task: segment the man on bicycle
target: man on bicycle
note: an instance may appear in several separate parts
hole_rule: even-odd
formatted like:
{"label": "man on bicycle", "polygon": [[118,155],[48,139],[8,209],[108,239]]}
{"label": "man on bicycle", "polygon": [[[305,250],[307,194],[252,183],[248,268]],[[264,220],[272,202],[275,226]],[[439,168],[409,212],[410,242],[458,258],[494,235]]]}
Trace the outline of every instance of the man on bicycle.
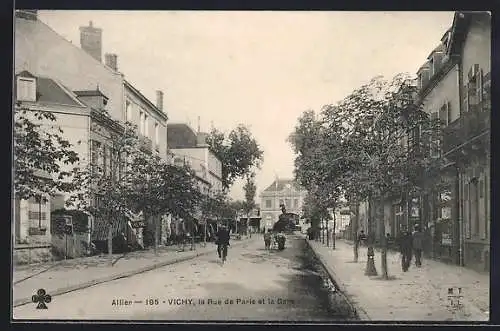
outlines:
{"label": "man on bicycle", "polygon": [[216,234],[217,239],[216,240],[218,256],[222,259],[223,263],[226,260],[228,247],[230,245],[229,240],[230,240],[230,236],[229,232],[226,227],[222,225],[219,229]]}

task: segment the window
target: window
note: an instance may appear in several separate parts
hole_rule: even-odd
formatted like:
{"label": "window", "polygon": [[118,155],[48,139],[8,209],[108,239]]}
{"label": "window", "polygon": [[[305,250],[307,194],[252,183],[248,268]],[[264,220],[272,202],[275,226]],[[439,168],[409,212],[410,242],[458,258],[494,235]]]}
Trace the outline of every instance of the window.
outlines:
{"label": "window", "polygon": [[18,77],[17,82],[17,100],[20,101],[26,101],[35,102],[36,100],[36,80],[33,78],[22,77]]}
{"label": "window", "polygon": [[38,197],[34,198],[30,198],[29,203],[29,210],[28,214],[29,222],[31,228],[41,228],[46,227],[47,219],[47,200],[42,197]]}
{"label": "window", "polygon": [[145,114],[144,117],[144,135],[145,137],[149,137],[149,130],[148,115]]}
{"label": "window", "polygon": [[286,199],[285,201],[285,205],[288,209],[289,208],[291,207],[291,203],[290,199]]}
{"label": "window", "polygon": [[272,200],[268,199],[269,200],[265,200],[265,204],[266,208],[271,208],[272,206]]}
{"label": "window", "polygon": [[127,100],[126,102],[125,111],[125,119],[127,122],[131,122],[132,121],[131,116],[132,118],[131,109],[131,105],[130,101]]}
{"label": "window", "polygon": [[440,125],[444,127],[446,127],[450,122],[450,117],[451,111],[450,102],[446,102],[448,103],[443,104],[440,110],[439,111],[439,115]]}
{"label": "window", "polygon": [[140,111],[140,127],[139,125],[140,134],[144,135],[145,127],[145,115],[143,111]]}
{"label": "window", "polygon": [[96,141],[91,141],[91,165],[93,169],[93,171],[98,172],[102,170],[98,169],[102,166],[102,160],[103,162],[102,155],[102,145],[100,142]]}
{"label": "window", "polygon": [[294,208],[298,208],[298,199],[294,199]]}
{"label": "window", "polygon": [[[439,157],[441,152],[439,128],[433,131],[432,138],[430,149],[430,156],[433,157]],[[438,112],[431,112],[430,115],[431,122],[433,122],[432,125],[434,125],[434,122],[437,120],[438,116]]]}
{"label": "window", "polygon": [[476,109],[478,104],[480,104],[482,100],[482,93],[483,87],[482,78],[482,71],[480,69],[478,64],[474,64],[468,71],[468,81],[466,87],[465,99],[465,103],[464,107],[466,111],[470,111]]}
{"label": "window", "polygon": [[156,147],[158,147],[159,143],[159,127],[158,123],[155,123],[154,127],[155,143]]}

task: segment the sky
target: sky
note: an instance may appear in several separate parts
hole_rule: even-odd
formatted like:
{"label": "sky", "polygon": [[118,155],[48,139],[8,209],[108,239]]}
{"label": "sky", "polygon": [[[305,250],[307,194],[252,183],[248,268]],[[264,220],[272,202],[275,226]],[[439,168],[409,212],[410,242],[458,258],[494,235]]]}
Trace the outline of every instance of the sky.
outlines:
{"label": "sky", "polygon": [[[207,132],[213,126],[227,133],[241,123],[247,125],[264,151],[264,161],[260,170],[256,171],[257,196],[277,178],[293,178],[293,151],[286,139],[293,130],[301,113],[310,109],[318,111],[325,104],[337,103],[355,89],[379,74],[389,78],[400,72],[415,74],[453,22],[453,12],[380,12],[248,11],[244,12],[214,11],[39,11],[39,18],[64,37],[79,47],[79,26],[87,26],[90,20],[94,26],[103,29],[103,53],[114,53],[118,55],[118,70],[151,101],[156,102],[155,90],[164,90],[164,107],[172,123],[190,123],[192,128]],[[234,199],[244,199],[243,181],[237,181],[229,192]]]}

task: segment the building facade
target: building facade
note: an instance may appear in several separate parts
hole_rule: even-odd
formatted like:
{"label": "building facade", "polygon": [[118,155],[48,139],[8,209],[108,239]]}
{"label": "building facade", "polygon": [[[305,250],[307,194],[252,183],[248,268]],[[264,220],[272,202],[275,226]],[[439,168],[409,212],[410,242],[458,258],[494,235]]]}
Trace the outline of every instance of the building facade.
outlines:
{"label": "building facade", "polygon": [[304,199],[306,195],[306,191],[292,179],[276,179],[274,182],[261,192],[260,197],[261,219],[261,229],[272,229],[273,225],[278,221],[279,216],[282,212],[280,206],[284,204],[288,213],[294,213],[300,217],[302,214],[302,207]]}
{"label": "building facade", "polygon": [[[137,126],[138,133],[143,144],[144,150],[151,151],[167,161],[168,157],[166,141],[167,131],[166,123],[168,118],[163,108],[163,94],[159,89],[156,93],[157,97],[156,105],[151,102],[118,71],[118,58],[116,54],[105,54],[105,63],[102,63],[102,30],[94,26],[91,21],[87,27],[80,28],[80,40],[81,48],[68,41],[38,19],[36,10],[28,11],[16,11],[15,26],[15,72],[29,71],[36,76],[47,76],[61,82],[94,110],[99,109],[95,114],[104,121],[108,118],[120,122],[121,127],[127,121]],[[90,159],[91,155],[103,155],[95,162],[105,162],[112,146],[110,139],[99,140],[99,134],[93,134],[88,143],[89,147],[86,160]],[[87,125],[87,134],[95,130],[100,124],[95,123]],[[102,236],[101,232],[107,232],[103,227],[102,231],[94,231],[93,235],[96,240]],[[127,224],[122,224],[120,228],[116,228],[115,235],[127,228]],[[141,228],[132,231],[141,238]],[[106,104],[104,108],[95,103],[104,100]],[[105,123],[101,123],[106,127],[104,131],[108,130]],[[105,111],[104,117],[99,113]]]}
{"label": "building facade", "polygon": [[445,128],[443,139],[443,152],[445,157],[453,163],[456,170],[458,192],[455,206],[458,220],[457,232],[459,239],[459,260],[460,264],[480,270],[489,270],[490,242],[490,226],[491,220],[490,205],[490,132],[491,95],[490,88],[491,80],[490,76],[491,66],[491,15],[486,12],[456,12],[450,37],[449,54],[457,59],[459,66],[459,75],[460,115]]}
{"label": "building facade", "polygon": [[[30,119],[35,123],[39,123],[45,131],[55,133],[59,128],[64,132],[60,135],[72,145],[72,150],[76,152],[80,159],[79,164],[59,164],[61,171],[70,171],[73,166],[84,166],[89,159],[89,128],[91,121],[91,108],[77,98],[75,94],[59,82],[49,77],[36,76],[27,71],[22,71],[16,75],[15,95],[16,107],[22,108],[28,111],[27,116],[31,112],[49,112],[55,117],[56,121]],[[13,223],[14,241],[14,261],[18,263],[30,263],[50,259],[53,251],[52,246],[56,249],[64,250],[60,242],[60,234],[55,233],[51,223],[51,212],[64,207],[64,195],[59,195],[55,197],[43,196],[26,200],[14,199]],[[61,252],[66,255],[80,254],[81,249],[72,247],[66,252]],[[79,233],[79,238],[88,242],[89,233]],[[71,245],[75,242],[71,240]]]}
{"label": "building facade", "polygon": [[[440,130],[432,139],[428,153],[433,158],[440,159],[443,165],[439,174],[441,180],[437,183],[426,183],[426,194],[399,198],[386,202],[384,209],[384,229],[393,236],[397,236],[403,226],[411,229],[415,223],[421,225],[426,237],[424,252],[428,256],[483,271],[489,269],[491,216],[490,211],[490,123],[491,101],[490,93],[491,49],[491,15],[486,12],[456,12],[451,28],[444,34],[439,45],[433,50],[417,73],[417,92],[414,100],[428,115],[429,119],[439,120]],[[353,206],[352,222],[359,222],[357,231],[363,230],[368,233],[374,233],[376,239],[382,237],[380,220],[371,223],[372,228],[366,225],[364,219],[376,218],[374,212],[376,205],[371,209],[366,201]],[[409,146],[414,136],[408,136],[400,142]],[[356,231],[353,225],[352,232]]]}
{"label": "building facade", "polygon": [[187,163],[195,172],[200,181],[200,185],[205,189],[209,189],[208,194],[213,195],[222,192],[222,163],[209,149],[208,145],[200,143],[197,138],[197,134],[188,124],[181,124],[173,123],[168,125],[168,132],[167,137],[169,150],[174,156],[174,163],[181,164]]}

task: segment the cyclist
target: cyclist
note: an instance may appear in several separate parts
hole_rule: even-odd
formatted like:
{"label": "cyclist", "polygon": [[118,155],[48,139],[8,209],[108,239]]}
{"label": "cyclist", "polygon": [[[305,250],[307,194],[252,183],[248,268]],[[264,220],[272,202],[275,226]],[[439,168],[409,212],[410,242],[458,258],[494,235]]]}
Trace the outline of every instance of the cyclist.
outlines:
{"label": "cyclist", "polygon": [[227,255],[228,246],[230,246],[229,239],[230,241],[230,236],[229,232],[223,224],[219,229],[216,234],[217,239],[216,240],[218,256],[222,259],[222,262],[225,262]]}

